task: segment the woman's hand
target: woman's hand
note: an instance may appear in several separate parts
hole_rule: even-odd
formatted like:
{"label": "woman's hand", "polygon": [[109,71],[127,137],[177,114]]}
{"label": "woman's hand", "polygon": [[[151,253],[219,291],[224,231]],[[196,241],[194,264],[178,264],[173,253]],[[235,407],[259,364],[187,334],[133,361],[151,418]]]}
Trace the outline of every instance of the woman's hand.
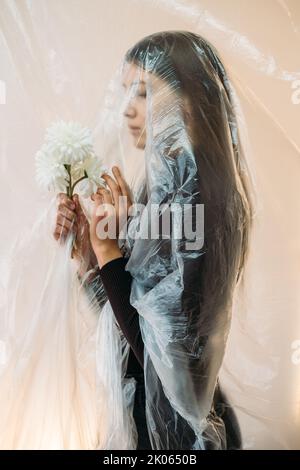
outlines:
{"label": "woman's hand", "polygon": [[122,175],[118,167],[114,166],[112,169],[115,179],[106,174],[101,175],[108,185],[109,189],[99,188],[96,193],[92,195],[92,199],[95,203],[90,226],[90,237],[91,243],[100,267],[101,267],[109,261],[122,256],[121,252],[118,245],[118,239],[121,229],[127,221],[128,211],[132,203],[132,196],[128,185]]}
{"label": "woman's hand", "polygon": [[92,248],[89,235],[89,223],[80,205],[78,196],[76,193],[71,200],[65,193],[60,193],[58,196],[58,205],[56,223],[55,229],[53,234],[55,239],[63,244],[72,231],[75,235],[75,242],[73,247],[71,256],[77,260],[79,264],[79,275],[83,276],[86,271],[94,267],[97,262],[97,260]]}

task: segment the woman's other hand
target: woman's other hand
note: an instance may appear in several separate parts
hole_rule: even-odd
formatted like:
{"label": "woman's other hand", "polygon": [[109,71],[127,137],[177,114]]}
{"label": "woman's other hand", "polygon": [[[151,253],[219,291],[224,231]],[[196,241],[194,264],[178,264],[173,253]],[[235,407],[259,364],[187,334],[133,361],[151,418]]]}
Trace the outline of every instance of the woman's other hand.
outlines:
{"label": "woman's other hand", "polygon": [[74,247],[73,245],[71,257],[77,260],[79,264],[79,275],[84,275],[86,271],[94,267],[97,261],[93,251],[89,236],[89,223],[81,207],[78,196],[76,193],[71,200],[65,193],[60,193],[58,196],[58,205],[55,229],[53,234],[55,239],[61,243],[64,243],[67,237],[73,232],[75,236]]}
{"label": "woman's other hand", "polygon": [[[118,237],[123,226],[127,221],[128,215],[128,211],[132,204],[132,196],[128,185],[121,173],[118,167],[114,166],[112,170],[114,178],[106,174],[101,176],[106,182],[109,189],[103,188],[99,188],[97,192],[91,197],[94,202],[94,208],[90,228],[90,235],[91,243],[98,260],[99,266],[103,266],[107,262],[118,257],[122,256],[118,244]],[[101,225],[100,230],[98,225],[100,221]]]}

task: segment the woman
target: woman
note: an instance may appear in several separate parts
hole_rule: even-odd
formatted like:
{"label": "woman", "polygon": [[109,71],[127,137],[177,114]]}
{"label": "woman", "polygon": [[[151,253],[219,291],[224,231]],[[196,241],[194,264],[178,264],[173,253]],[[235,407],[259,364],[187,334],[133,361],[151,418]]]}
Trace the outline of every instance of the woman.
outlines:
{"label": "woman", "polygon": [[[192,208],[189,214],[193,227],[198,224],[199,214],[192,209],[203,204],[205,235],[197,233],[194,242],[203,241],[191,249],[186,248],[187,236],[175,240],[174,234],[182,217],[173,216],[171,235],[166,237],[160,224],[154,240],[133,239],[127,235],[123,244],[120,235],[122,223],[133,202],[132,196],[119,168],[113,167],[113,177],[104,175],[108,188],[99,190],[93,197],[95,205],[90,227],[81,210],[77,195],[72,201],[62,194],[54,237],[63,239],[73,227],[79,233],[75,255],[80,261],[80,276],[98,263],[100,275],[96,284],[104,286],[118,324],[130,347],[127,375],[135,377],[137,382],[134,416],[138,432],[138,448],[175,449],[218,449],[241,448],[238,423],[219,387],[218,372],[223,359],[230,322],[233,292],[245,265],[252,215],[246,167],[239,141],[230,85],[223,66],[213,46],[196,34],[183,31],[167,31],[153,34],[141,40],[126,53],[123,71],[123,85],[129,97],[124,113],[136,147],[145,150],[146,177],[138,199],[149,209],[152,204],[189,204]],[[116,223],[117,233],[106,238],[99,236],[98,224],[104,221],[108,225],[112,220]],[[140,226],[149,229],[144,210],[138,221]],[[127,197],[127,204],[119,205],[120,195]],[[134,218],[129,217],[126,224],[129,228]]]}

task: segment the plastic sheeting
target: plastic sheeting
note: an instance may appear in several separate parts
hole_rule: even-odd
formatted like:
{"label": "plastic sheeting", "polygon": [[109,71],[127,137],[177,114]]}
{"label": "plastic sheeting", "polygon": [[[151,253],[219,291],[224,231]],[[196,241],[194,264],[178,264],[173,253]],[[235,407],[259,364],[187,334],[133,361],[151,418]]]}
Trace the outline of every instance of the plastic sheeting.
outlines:
{"label": "plastic sheeting", "polygon": [[[59,247],[51,237],[52,199],[37,192],[34,179],[34,154],[41,144],[45,129],[56,118],[78,120],[93,129],[97,149],[109,166],[120,162],[125,175],[136,190],[146,169],[149,193],[159,202],[172,190],[171,183],[186,184],[196,162],[189,140],[189,132],[180,113],[182,109],[180,85],[171,100],[164,86],[157,102],[151,86],[147,94],[152,115],[148,115],[147,144],[144,157],[121,127],[118,99],[122,97],[115,71],[126,50],[139,39],[156,30],[187,30],[196,32],[210,41],[219,52],[237,96],[237,115],[243,150],[255,181],[255,217],[243,286],[235,290],[231,315],[226,312],[208,327],[208,338],[213,338],[213,328],[217,333],[209,351],[208,380],[194,389],[195,374],[183,362],[192,355],[201,362],[204,345],[189,342],[196,337],[180,335],[182,324],[170,323],[172,303],[163,304],[170,312],[163,320],[155,309],[161,283],[144,275],[151,256],[140,265],[143,243],[135,244],[137,258],[132,257],[127,267],[136,278],[131,300],[141,315],[141,327],[146,347],[145,374],[148,393],[148,421],[154,447],[167,448],[168,444],[162,440],[163,429],[151,406],[157,399],[165,413],[170,403],[171,421],[183,418],[196,433],[191,448],[224,448],[224,426],[218,418],[207,420],[220,365],[219,380],[240,425],[243,449],[272,448],[299,449],[299,354],[300,332],[298,309],[299,199],[296,194],[299,169],[299,93],[300,67],[297,46],[299,42],[299,7],[296,2],[251,2],[240,17],[238,2],[181,2],[177,1],[112,3],[111,7],[97,2],[51,2],[36,1],[20,3],[2,0],[0,15],[2,64],[1,77],[1,143],[3,236],[1,273],[3,294],[1,328],[1,448],[134,448],[136,437],[131,415],[135,381],[121,382],[123,372],[115,359],[129,351],[114,322],[109,302],[99,311],[99,306],[87,302],[86,294],[79,289],[74,262],[68,263],[71,246]],[[156,270],[166,266],[167,258],[181,268],[188,264],[188,257],[176,244],[171,248],[172,258],[156,257]],[[165,148],[177,150],[184,149],[182,167],[168,157],[167,166],[160,167]],[[255,21],[257,11],[271,16],[276,27],[268,29]],[[170,292],[180,297],[180,283],[173,279]],[[146,55],[146,65],[156,64],[157,56]],[[235,141],[234,122],[226,135]],[[222,95],[224,102],[222,122],[226,122],[226,96]],[[8,256],[4,256],[13,238],[17,238]],[[144,295],[152,281],[153,297]],[[188,198],[198,192],[189,184]],[[114,338],[109,351],[105,345],[108,337]],[[280,39],[275,35],[276,28],[285,32]],[[118,28],[121,17],[127,28]],[[111,76],[107,95],[102,96]],[[165,65],[166,76],[173,70]],[[175,435],[174,448],[180,448]],[[170,83],[177,83],[176,73]],[[164,300],[169,288],[162,291]],[[171,144],[164,139],[169,134]],[[178,349],[179,343],[187,353]]]}

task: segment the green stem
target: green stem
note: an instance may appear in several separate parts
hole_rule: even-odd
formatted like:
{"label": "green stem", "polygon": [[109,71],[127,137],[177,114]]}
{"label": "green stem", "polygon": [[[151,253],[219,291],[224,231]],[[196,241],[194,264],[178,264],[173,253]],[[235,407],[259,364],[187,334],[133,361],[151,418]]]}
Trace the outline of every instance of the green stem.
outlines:
{"label": "green stem", "polygon": [[71,169],[71,165],[69,164],[65,164],[64,167],[66,168],[69,178],[69,184],[67,187],[67,196],[71,198],[72,198],[75,187],[79,182],[88,177],[88,175],[86,171],[84,171],[84,176],[83,176],[80,178],[72,185]]}
{"label": "green stem", "polygon": [[[70,198],[72,198],[73,192],[74,187],[77,182],[72,186],[71,167],[71,165],[69,164],[65,164],[64,167],[65,167],[69,177],[69,183],[67,187],[67,196]],[[72,251],[71,249],[72,256],[73,258],[73,249],[76,248],[76,236],[73,240],[72,245]]]}
{"label": "green stem", "polygon": [[85,170],[84,172],[84,176],[83,176],[76,181],[71,187],[70,189],[71,195],[70,197],[72,197],[74,189],[75,189],[75,187],[77,184],[78,183],[84,179],[86,179],[88,176]]}
{"label": "green stem", "polygon": [[72,197],[72,193],[71,192],[72,187],[71,170],[71,165],[69,164],[65,164],[64,166],[67,171],[69,178],[69,185],[67,187],[67,195],[68,197]]}

